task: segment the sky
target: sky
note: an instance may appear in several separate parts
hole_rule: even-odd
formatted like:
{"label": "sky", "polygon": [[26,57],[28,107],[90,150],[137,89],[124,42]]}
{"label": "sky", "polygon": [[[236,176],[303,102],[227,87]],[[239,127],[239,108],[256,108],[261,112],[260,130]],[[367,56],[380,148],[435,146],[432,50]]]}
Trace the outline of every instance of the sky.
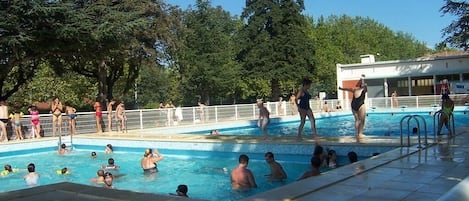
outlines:
{"label": "sky", "polygon": [[[433,49],[435,45],[443,40],[441,30],[449,25],[456,17],[449,15],[444,15],[439,11],[446,1],[443,0],[304,0],[305,6],[304,14],[313,16],[315,19],[322,15],[326,17],[333,15],[341,15],[369,17],[397,32],[398,31],[411,34],[416,39],[424,43],[429,47]],[[229,11],[231,15],[240,15],[245,5],[245,0],[211,0],[212,6],[222,6],[225,10]],[[195,5],[195,0],[165,0],[167,3],[180,6],[182,9],[186,9],[190,5]]]}

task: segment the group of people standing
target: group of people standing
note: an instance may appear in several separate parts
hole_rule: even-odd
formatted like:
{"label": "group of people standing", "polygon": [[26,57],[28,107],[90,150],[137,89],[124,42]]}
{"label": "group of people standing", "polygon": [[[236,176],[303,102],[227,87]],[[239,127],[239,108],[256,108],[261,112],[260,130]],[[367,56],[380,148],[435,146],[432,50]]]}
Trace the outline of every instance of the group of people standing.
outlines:
{"label": "group of people standing", "polygon": [[[295,96],[291,95],[293,96],[289,99],[291,104],[293,101],[292,108],[293,113],[293,108],[297,109],[300,116],[300,124],[298,128],[297,137],[298,142],[303,140],[302,135],[303,130],[306,120],[307,116],[311,124],[312,135],[315,141],[318,141],[318,134],[315,121],[315,118],[310,105],[310,100],[312,97],[308,90],[311,88],[312,81],[305,78],[302,83],[302,87],[298,91]],[[352,93],[353,97],[351,105],[353,115],[355,119],[355,126],[357,142],[360,142],[360,138],[364,137],[363,131],[365,123],[366,114],[366,110],[364,102],[367,90],[367,85],[364,81],[364,76],[357,82],[356,87],[349,88],[345,88],[339,87],[340,90],[348,91]],[[268,110],[264,107],[262,99],[257,100],[257,105],[259,109],[258,126],[262,131],[264,136],[264,140],[268,140],[270,139],[266,128],[270,121],[270,114]]]}
{"label": "group of people standing", "polygon": [[[107,130],[108,132],[112,132],[113,117],[118,124],[117,127],[117,131],[120,132],[124,132],[126,129],[126,121],[127,119],[125,113],[125,106],[123,101],[119,102],[115,107],[115,111],[113,114],[113,109],[117,102],[113,99],[109,99],[106,104],[107,114]],[[101,103],[98,99],[93,105],[95,112],[96,125],[97,133],[99,134],[103,133],[102,120],[103,112]]]}

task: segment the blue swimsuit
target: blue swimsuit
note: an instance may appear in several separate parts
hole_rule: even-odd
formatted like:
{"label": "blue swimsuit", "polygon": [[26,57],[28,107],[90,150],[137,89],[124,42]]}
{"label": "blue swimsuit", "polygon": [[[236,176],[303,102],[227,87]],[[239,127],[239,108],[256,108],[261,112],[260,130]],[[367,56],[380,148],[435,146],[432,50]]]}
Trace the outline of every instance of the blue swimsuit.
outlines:
{"label": "blue swimsuit", "polygon": [[299,102],[298,107],[305,110],[309,110],[310,109],[310,105],[309,100],[311,99],[311,95],[306,91],[304,91],[302,96],[299,98]]}

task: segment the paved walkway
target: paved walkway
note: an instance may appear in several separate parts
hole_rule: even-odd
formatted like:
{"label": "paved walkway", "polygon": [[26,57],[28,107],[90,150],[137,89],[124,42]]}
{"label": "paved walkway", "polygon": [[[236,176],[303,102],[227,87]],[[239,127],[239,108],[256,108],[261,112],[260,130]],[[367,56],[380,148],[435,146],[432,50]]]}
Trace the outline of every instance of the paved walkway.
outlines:
{"label": "paved walkway", "polygon": [[373,158],[334,170],[304,181],[300,181],[284,187],[256,195],[243,200],[267,200],[272,201],[277,200],[282,201],[286,200],[307,201],[373,201],[377,200],[384,201],[394,201],[398,200],[405,201],[423,201],[440,200],[468,200],[468,197],[461,198],[464,193],[457,193],[462,190],[456,188],[447,194],[448,191],[469,176],[469,135],[469,129],[461,127],[462,132],[452,138],[441,136],[435,145],[420,150],[416,146],[400,148]]}

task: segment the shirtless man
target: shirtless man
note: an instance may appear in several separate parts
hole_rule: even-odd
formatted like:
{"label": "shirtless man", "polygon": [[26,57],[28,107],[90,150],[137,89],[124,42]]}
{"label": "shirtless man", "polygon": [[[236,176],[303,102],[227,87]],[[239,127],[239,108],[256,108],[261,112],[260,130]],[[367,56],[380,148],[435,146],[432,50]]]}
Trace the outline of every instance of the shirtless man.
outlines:
{"label": "shirtless man", "polygon": [[266,109],[268,108],[264,107],[263,102],[262,100],[258,100],[257,103],[257,105],[259,109],[259,113],[258,122],[257,124],[259,128],[261,128],[262,131],[264,136],[264,140],[270,140],[268,133],[266,129],[266,128],[270,121],[270,117],[269,119],[270,112]]}
{"label": "shirtless man", "polygon": [[34,163],[30,163],[27,168],[29,173],[23,177],[26,183],[28,186],[35,185],[38,183],[38,180],[40,176],[39,174],[35,172],[35,167]]}
{"label": "shirtless man", "polygon": [[276,181],[282,181],[286,179],[288,177],[283,169],[283,168],[274,158],[274,154],[271,152],[267,152],[265,155],[265,161],[269,164],[271,172],[270,174],[264,176],[267,176],[269,180]]}
{"label": "shirtless man", "polygon": [[114,189],[113,182],[114,177],[113,177],[112,173],[108,172],[106,172],[104,176],[104,183],[103,187],[107,189]]}
{"label": "shirtless man", "polygon": [[120,102],[116,108],[116,121],[119,122],[118,128],[118,132],[122,131],[123,133],[125,129],[125,111],[124,103],[122,101],[121,104]]}
{"label": "shirtless man", "polygon": [[249,156],[243,154],[239,156],[239,165],[231,171],[231,180],[232,188],[235,189],[244,189],[257,188],[257,184],[256,183],[253,175],[251,171],[247,168],[249,161]]}
{"label": "shirtless man", "polygon": [[59,151],[58,149],[58,154],[62,155],[68,152],[68,149],[66,149],[66,144],[61,144]]}
{"label": "shirtless man", "polygon": [[4,100],[0,100],[0,126],[1,132],[0,137],[0,141],[8,141],[7,130],[6,131],[7,124],[9,120],[9,116],[8,107],[5,102]]}
{"label": "shirtless man", "polygon": [[[155,148],[154,150],[150,149],[146,149],[144,155],[144,156],[141,160],[141,166],[144,172],[144,174],[149,174],[156,173],[158,172],[157,163],[162,160],[163,160],[163,157],[161,153]],[[157,154],[156,155],[156,157],[155,157],[153,153]]]}
{"label": "shirtless man", "polygon": [[51,106],[51,111],[53,115],[52,124],[52,134],[54,138],[57,126],[58,124],[59,133],[61,137],[62,133],[62,116],[63,106],[59,98],[57,96],[56,99],[55,97]]}
{"label": "shirtless man", "polygon": [[100,100],[96,100],[96,101],[93,106],[93,107],[95,111],[97,131],[99,135],[100,134],[102,133],[101,118],[102,120],[102,107],[100,102],[98,101]]}
{"label": "shirtless man", "polygon": [[92,178],[91,181],[91,182],[100,184],[104,183],[104,174],[105,174],[104,170],[98,170],[97,172],[97,176],[96,178]]}
{"label": "shirtless man", "polygon": [[306,171],[297,181],[311,177],[320,175],[321,173],[320,174],[321,159],[319,157],[315,156],[314,155],[311,159],[311,171]]}
{"label": "shirtless man", "polygon": [[364,76],[361,76],[363,77],[359,80],[354,88],[345,88],[339,87],[340,90],[348,91],[353,93],[353,98],[351,104],[352,112],[355,119],[355,126],[356,132],[357,142],[360,142],[360,138],[364,137],[363,131],[365,123],[366,113],[366,108],[364,102],[367,90],[367,85],[364,81]]}
{"label": "shirtless man", "polygon": [[101,167],[102,169],[107,170],[119,170],[120,167],[117,165],[115,165],[115,162],[113,158],[109,158],[108,160],[108,164],[104,166],[103,164]]}
{"label": "shirtless man", "polygon": [[113,105],[115,104],[115,100],[111,99],[112,100],[108,101],[107,106],[107,110],[108,126],[108,132],[112,132],[112,117]]}
{"label": "shirtless man", "polygon": [[76,132],[76,119],[75,119],[77,115],[76,113],[76,109],[69,103],[68,104],[66,103],[65,111],[69,118],[69,129],[70,135],[74,135]]}

